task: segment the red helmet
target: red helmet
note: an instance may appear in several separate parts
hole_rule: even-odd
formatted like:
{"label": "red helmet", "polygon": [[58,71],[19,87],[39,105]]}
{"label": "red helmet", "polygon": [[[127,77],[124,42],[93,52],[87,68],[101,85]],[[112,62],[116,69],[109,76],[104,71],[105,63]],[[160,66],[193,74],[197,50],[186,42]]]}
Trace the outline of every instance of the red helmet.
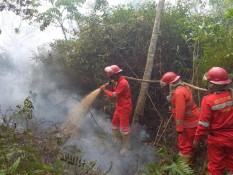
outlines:
{"label": "red helmet", "polygon": [[112,65],[107,67],[103,70],[106,72],[108,77],[110,77],[119,73],[122,72],[122,68],[121,70],[117,65]]}
{"label": "red helmet", "polygon": [[204,79],[209,81],[214,84],[220,85],[229,84],[231,83],[231,79],[230,79],[226,70],[220,67],[213,67],[204,75]]}
{"label": "red helmet", "polygon": [[177,80],[181,77],[177,75],[173,72],[169,72],[165,73],[162,77],[162,78],[160,82],[161,86],[166,86],[171,84],[177,81]]}

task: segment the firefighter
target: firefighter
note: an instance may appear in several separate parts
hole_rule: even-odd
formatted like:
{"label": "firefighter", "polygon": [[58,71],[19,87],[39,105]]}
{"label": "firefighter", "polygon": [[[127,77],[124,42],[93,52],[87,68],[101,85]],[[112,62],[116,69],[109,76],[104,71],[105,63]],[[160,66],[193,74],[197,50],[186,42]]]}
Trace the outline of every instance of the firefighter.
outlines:
{"label": "firefighter", "polygon": [[[112,120],[112,134],[116,141],[116,138],[118,134],[119,128],[121,135],[123,144],[122,148],[120,151],[120,155],[125,155],[128,151],[130,147],[130,125],[129,123],[130,117],[132,110],[132,100],[131,93],[128,81],[122,76],[122,69],[121,69],[116,65],[113,65],[109,66],[104,69],[110,79],[110,83],[106,84],[102,85],[100,88],[106,95],[112,98],[116,99],[115,111]],[[112,86],[112,89],[107,91],[106,86],[109,85]]]}
{"label": "firefighter", "polygon": [[192,146],[194,137],[198,122],[199,111],[195,102],[194,102],[192,93],[189,87],[183,84],[182,80],[181,80],[180,76],[179,76],[173,72],[168,72],[163,75],[161,80],[160,83],[161,87],[169,86],[169,89],[170,95],[166,97],[168,101],[171,102],[171,110],[176,126],[176,131],[179,135],[178,136],[178,143],[179,153],[180,159],[184,160],[191,165],[193,158]]}
{"label": "firefighter", "polygon": [[220,67],[212,67],[204,76],[205,80],[207,80],[209,94],[205,96],[202,100],[200,117],[193,144],[193,148],[196,149],[204,135],[208,133],[207,142],[208,166],[209,175],[222,175],[225,168],[233,175],[233,104],[232,91],[229,87],[231,81],[226,70]]}

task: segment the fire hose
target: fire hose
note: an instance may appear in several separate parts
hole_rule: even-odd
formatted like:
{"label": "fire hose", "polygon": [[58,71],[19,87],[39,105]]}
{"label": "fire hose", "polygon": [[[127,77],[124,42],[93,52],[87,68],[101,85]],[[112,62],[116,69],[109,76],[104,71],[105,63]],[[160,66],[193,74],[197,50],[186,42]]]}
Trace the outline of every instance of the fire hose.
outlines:
{"label": "fire hose", "polygon": [[[133,78],[134,77],[123,76],[127,79],[137,81],[149,83],[160,83],[160,80],[148,80]],[[207,92],[209,90],[202,88],[198,87],[188,83],[184,82],[183,83],[183,84],[188,86],[194,89]]]}

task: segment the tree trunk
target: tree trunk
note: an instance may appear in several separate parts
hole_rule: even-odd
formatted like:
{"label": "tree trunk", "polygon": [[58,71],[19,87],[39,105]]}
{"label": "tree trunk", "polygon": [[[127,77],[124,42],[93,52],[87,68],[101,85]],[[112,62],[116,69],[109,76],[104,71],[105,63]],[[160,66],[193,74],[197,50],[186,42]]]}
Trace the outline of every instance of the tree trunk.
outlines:
{"label": "tree trunk", "polygon": [[[147,60],[145,69],[143,77],[143,79],[148,80],[150,80],[153,67],[153,63],[155,55],[157,41],[159,32],[161,16],[164,6],[165,0],[160,0],[157,7],[156,11],[156,15],[154,23],[150,44],[148,51]],[[146,98],[148,91],[149,83],[145,82],[141,83],[140,93],[139,94],[136,106],[134,113],[133,120],[133,128],[136,129],[132,131],[137,131],[137,126],[138,126],[139,121],[139,117],[141,117],[143,116],[146,99]]]}

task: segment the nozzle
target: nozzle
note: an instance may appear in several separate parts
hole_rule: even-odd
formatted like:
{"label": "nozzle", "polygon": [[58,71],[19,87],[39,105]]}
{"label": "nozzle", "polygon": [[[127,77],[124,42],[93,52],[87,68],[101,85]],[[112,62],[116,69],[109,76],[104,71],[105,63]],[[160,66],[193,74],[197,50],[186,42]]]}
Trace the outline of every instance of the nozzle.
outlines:
{"label": "nozzle", "polygon": [[114,84],[115,81],[112,79],[110,81],[109,79],[108,85]]}

